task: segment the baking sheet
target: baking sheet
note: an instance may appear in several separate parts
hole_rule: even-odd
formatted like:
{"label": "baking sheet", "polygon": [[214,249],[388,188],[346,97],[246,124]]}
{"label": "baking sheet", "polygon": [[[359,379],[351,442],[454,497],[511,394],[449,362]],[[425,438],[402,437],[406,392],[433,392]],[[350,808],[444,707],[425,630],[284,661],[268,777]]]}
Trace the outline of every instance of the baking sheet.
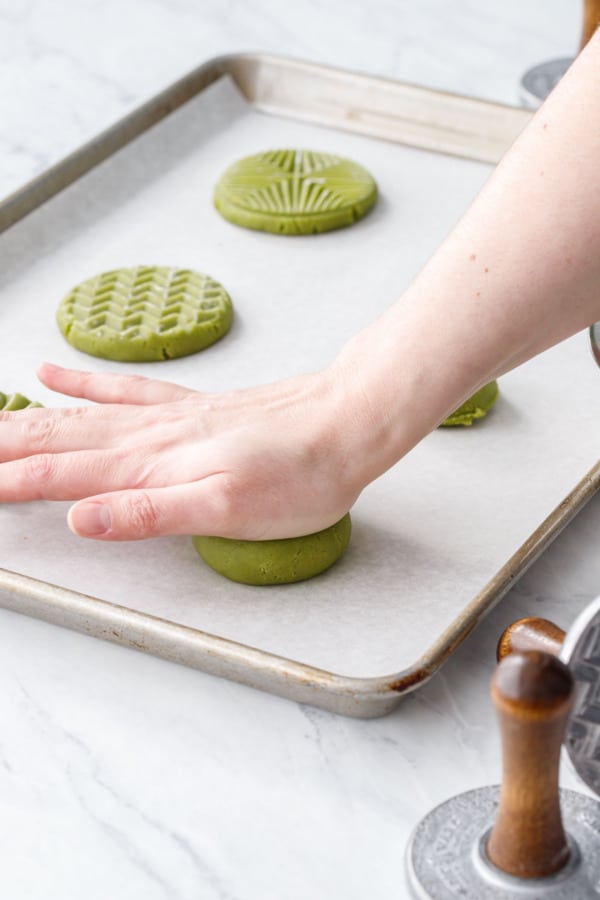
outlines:
{"label": "baking sheet", "polygon": [[[207,390],[223,390],[277,379],[326,365],[344,341],[391,304],[441,241],[489,175],[491,166],[260,113],[247,104],[230,80],[224,78],[6,233],[1,242],[2,301],[0,315],[5,336],[2,391],[18,390],[51,406],[58,399],[37,385],[33,372],[42,357],[66,366],[137,372]],[[335,568],[308,583],[263,589],[231,584],[204,566],[185,537],[112,545],[72,537],[65,524],[67,505],[43,503],[0,508],[1,566],[344,676],[368,678],[406,671],[460,618],[473,599],[597,461],[599,429],[594,411],[600,376],[582,334],[502,378],[500,400],[491,414],[473,429],[437,431],[362,494],[353,511],[354,532],[350,550]],[[73,284],[99,271],[141,263],[197,268],[224,282],[238,313],[230,335],[198,356],[154,364],[115,364],[83,356],[64,342],[54,323],[55,306]],[[369,168],[379,183],[382,197],[373,213],[352,228],[312,238],[286,238],[238,229],[221,219],[211,206],[212,187],[225,167],[240,156],[288,144],[348,155]]]}

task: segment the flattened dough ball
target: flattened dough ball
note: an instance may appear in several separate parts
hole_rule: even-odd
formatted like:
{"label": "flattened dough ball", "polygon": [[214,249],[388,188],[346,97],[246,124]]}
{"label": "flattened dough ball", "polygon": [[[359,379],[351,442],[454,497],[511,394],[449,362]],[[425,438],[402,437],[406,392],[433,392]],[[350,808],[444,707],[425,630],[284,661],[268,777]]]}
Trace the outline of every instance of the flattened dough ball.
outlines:
{"label": "flattened dough ball", "polygon": [[31,401],[23,395],[18,393],[7,394],[0,392],[0,411],[13,411],[31,408],[39,408],[43,406],[38,402]]}
{"label": "flattened dough ball", "polygon": [[65,338],[76,348],[93,356],[120,361],[155,361],[185,356],[202,350],[221,338],[229,329],[234,314],[231,299],[220,283],[208,276],[191,270],[156,266],[136,266],[102,273],[75,286],[61,302],[57,312],[57,322]]}
{"label": "flattened dough ball", "polygon": [[324,571],[331,566],[342,556],[348,545],[351,533],[351,520],[348,512],[343,518],[330,527],[315,533],[295,538],[260,541],[235,540],[218,537],[194,536],[192,540],[196,551],[211,568],[233,581],[253,585],[268,585],[298,582],[312,577]]}
{"label": "flattened dough ball", "polygon": [[234,224],[251,229],[290,235],[303,235],[324,232],[348,226],[364,216],[377,201],[377,184],[367,170],[353,161],[329,154],[295,149],[283,149],[266,152],[241,159],[225,171],[216,186],[214,194],[214,204],[223,217]]}
{"label": "flattened dough ball", "polygon": [[484,417],[497,400],[499,393],[498,383],[495,380],[485,385],[442,422],[440,426],[470,426],[474,420]]}

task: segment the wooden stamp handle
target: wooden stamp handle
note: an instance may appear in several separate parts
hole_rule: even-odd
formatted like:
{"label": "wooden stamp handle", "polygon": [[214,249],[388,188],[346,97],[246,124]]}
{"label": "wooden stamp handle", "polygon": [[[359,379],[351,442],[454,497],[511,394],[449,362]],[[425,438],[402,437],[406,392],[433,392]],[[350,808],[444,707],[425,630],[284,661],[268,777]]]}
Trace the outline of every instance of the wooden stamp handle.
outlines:
{"label": "wooden stamp handle", "polygon": [[568,862],[569,850],[561,819],[558,786],[560,752],[573,695],[573,680],[569,670],[557,657],[537,650],[520,653],[512,653],[500,662],[492,680],[491,692],[500,727],[503,759],[503,776],[497,816],[487,844],[487,853],[491,862],[505,873],[523,878],[541,878],[559,870]]}
{"label": "wooden stamp handle", "polygon": [[535,617],[526,617],[516,621],[506,628],[499,640],[497,648],[497,657],[500,661],[511,653],[532,650],[543,651],[555,656],[559,654],[565,636],[565,632],[549,620]]}
{"label": "wooden stamp handle", "polygon": [[580,45],[579,50],[583,49],[594,33],[600,22],[600,0],[584,0],[583,17]]}

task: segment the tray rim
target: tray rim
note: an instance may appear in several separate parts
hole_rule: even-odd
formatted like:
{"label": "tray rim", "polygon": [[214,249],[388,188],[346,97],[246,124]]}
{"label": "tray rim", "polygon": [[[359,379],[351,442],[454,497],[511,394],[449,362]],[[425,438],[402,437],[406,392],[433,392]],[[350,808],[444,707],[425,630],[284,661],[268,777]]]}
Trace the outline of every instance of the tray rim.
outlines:
{"label": "tray rim", "polygon": [[[377,717],[393,711],[404,695],[425,684],[482,619],[600,488],[600,465],[599,461],[555,508],[425,652],[408,668],[385,676],[361,677],[341,675],[198,629],[112,603],[0,567],[0,607],[169,660],[336,713],[363,718]],[[294,77],[311,77],[335,83],[394,93],[414,102],[425,98],[441,105],[449,119],[443,127],[451,134],[450,146],[436,151],[494,163],[502,154],[503,123],[507,121],[511,136],[528,122],[532,112],[521,108],[329,66],[261,53],[241,53],[217,57],[200,65],[0,202],[0,234],[222,77],[230,75],[248,102],[262,111],[287,114],[273,97],[261,100],[256,88],[262,65]],[[469,154],[469,116],[490,116],[500,135],[497,145]],[[327,124],[365,134],[364,125],[357,116]],[[404,142],[427,149],[436,149],[430,142],[430,123],[424,122],[423,137]],[[455,117],[466,114],[467,124],[462,133]],[[295,114],[294,118],[310,118],[310,114]],[[396,134],[392,140],[403,142]]]}
{"label": "tray rim", "polygon": [[344,676],[229,639],[5,569],[0,568],[0,607],[153,655],[333,712],[366,719],[390,713],[405,695],[426,683],[483,618],[570,522],[600,488],[600,460],[506,562],[454,621],[413,665],[389,675],[369,677]]}
{"label": "tray rim", "polygon": [[[486,112],[492,114],[491,122],[497,127],[508,117],[519,131],[529,121],[533,112],[522,107],[460,94],[360,72],[283,56],[250,52],[226,54],[206,61],[140,105],[0,201],[0,234],[16,223],[71,184],[224,76],[230,76],[247,101],[263,111],[274,111],[274,104],[262,101],[257,96],[255,75],[261,65],[302,76],[310,75],[326,79],[370,86],[377,90],[399,91],[413,99],[434,99],[441,103],[450,114],[450,120],[442,130],[460,130],[452,119],[453,107],[476,116]],[[472,154],[465,148],[463,152],[448,150],[444,152],[486,162],[498,162],[501,153]],[[365,133],[356,117],[350,115],[343,124],[338,121],[337,126],[360,133]],[[424,147],[411,141],[409,145]],[[285,114],[280,107],[278,113]]]}

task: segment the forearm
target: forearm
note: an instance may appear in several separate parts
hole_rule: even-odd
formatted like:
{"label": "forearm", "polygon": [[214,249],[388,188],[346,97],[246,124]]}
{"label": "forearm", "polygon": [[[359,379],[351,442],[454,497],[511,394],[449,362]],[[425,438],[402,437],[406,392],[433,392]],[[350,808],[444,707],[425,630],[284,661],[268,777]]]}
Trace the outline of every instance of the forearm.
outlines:
{"label": "forearm", "polygon": [[365,481],[377,476],[397,460],[477,388],[600,318],[600,37],[598,33],[503,160],[468,211],[404,295],[383,316],[345,346],[336,364],[348,380],[360,416],[367,420],[369,432]]}

